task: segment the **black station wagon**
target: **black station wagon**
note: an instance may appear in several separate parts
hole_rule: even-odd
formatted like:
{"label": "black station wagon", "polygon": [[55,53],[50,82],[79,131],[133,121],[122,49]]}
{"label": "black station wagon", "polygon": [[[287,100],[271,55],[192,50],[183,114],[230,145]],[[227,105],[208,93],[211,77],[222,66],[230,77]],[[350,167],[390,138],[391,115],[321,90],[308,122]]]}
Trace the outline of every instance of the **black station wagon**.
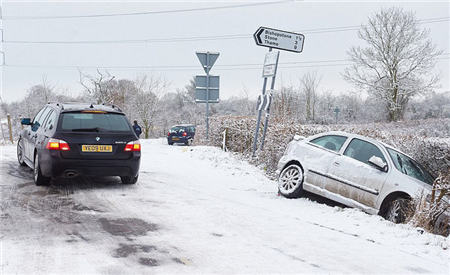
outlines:
{"label": "black station wagon", "polygon": [[49,103],[41,109],[33,119],[27,118],[22,119],[22,125],[26,126],[20,134],[17,149],[18,163],[23,166],[29,165],[34,171],[34,181],[36,185],[49,185],[52,178],[62,177],[91,176],[120,176],[122,183],[127,184],[133,184],[137,182],[140,164],[141,152],[140,142],[136,136],[129,121],[123,112],[117,106],[96,105],[85,103]]}

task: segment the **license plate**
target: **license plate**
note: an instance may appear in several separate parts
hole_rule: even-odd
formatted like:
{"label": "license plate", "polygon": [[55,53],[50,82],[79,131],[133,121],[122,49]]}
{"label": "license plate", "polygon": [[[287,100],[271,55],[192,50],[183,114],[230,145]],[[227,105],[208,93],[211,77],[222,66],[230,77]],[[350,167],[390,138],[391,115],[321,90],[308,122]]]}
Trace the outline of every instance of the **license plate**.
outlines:
{"label": "license plate", "polygon": [[177,138],[173,137],[172,140],[179,140],[179,138]]}
{"label": "license plate", "polygon": [[82,152],[112,152],[112,146],[110,145],[82,145]]}

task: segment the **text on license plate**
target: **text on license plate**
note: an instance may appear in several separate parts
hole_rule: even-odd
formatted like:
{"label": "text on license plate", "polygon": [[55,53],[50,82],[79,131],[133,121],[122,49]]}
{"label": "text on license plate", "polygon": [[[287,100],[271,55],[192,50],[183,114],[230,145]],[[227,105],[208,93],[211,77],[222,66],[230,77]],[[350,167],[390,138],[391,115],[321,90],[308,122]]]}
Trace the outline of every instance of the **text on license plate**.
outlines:
{"label": "text on license plate", "polygon": [[110,145],[82,145],[82,152],[112,152],[112,146]]}
{"label": "text on license plate", "polygon": [[179,140],[179,138],[177,138],[173,137],[172,140]]}

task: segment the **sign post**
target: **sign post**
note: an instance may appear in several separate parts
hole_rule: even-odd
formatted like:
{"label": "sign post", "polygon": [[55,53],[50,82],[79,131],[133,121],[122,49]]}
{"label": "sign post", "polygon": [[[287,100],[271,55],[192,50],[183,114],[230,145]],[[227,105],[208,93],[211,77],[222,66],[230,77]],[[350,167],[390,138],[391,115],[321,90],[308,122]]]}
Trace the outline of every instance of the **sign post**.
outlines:
{"label": "sign post", "polygon": [[271,48],[283,50],[290,51],[298,53],[302,52],[303,48],[304,40],[304,35],[291,32],[288,32],[280,30],[273,29],[265,27],[261,27],[254,33],[254,39],[257,45]]}
{"label": "sign post", "polygon": [[[206,103],[206,139],[209,139],[209,103],[219,103],[219,76],[210,76],[209,72],[212,67],[220,54],[221,53],[215,52],[206,52],[195,52],[202,66],[206,73],[206,76],[196,76],[196,94],[195,103]],[[213,91],[212,96],[210,91]]]}
{"label": "sign post", "polygon": [[[269,47],[269,51],[266,55],[263,70],[263,77],[264,79],[262,93],[258,102],[258,116],[253,146],[253,152],[252,156],[255,157],[255,153],[256,151],[258,134],[261,121],[262,111],[265,110],[266,114],[260,149],[262,150],[264,146],[265,135],[267,130],[270,112],[270,108],[275,81],[279,57],[279,51],[273,52],[272,48],[283,50],[299,53],[303,51],[304,35],[295,33],[278,30],[265,27],[260,27],[254,34],[254,39],[257,45],[260,46]],[[266,94],[267,77],[272,77],[271,88],[268,94]]]}

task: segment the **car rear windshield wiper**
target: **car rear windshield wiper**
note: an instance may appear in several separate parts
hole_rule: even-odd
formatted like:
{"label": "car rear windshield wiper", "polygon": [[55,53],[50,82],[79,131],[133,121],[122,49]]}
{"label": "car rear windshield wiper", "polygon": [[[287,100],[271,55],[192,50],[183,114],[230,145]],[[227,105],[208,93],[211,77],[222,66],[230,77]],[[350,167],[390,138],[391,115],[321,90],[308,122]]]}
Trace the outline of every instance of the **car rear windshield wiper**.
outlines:
{"label": "car rear windshield wiper", "polygon": [[72,131],[81,132],[97,132],[101,131],[101,128],[97,127],[93,127],[95,128],[80,128],[72,129]]}

